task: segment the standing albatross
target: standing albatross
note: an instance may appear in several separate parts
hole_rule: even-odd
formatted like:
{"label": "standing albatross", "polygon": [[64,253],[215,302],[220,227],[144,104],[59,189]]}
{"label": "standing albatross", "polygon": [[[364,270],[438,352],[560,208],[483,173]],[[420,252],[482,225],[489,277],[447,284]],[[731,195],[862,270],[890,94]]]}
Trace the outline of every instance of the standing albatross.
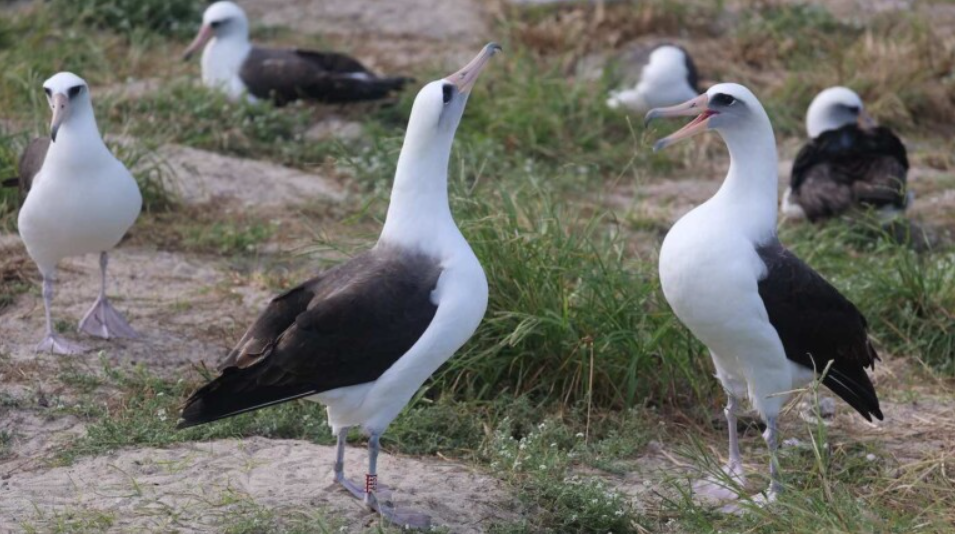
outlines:
{"label": "standing albatross", "polygon": [[838,216],[857,206],[873,207],[886,219],[905,211],[912,198],[907,191],[907,173],[909,166],[905,147],[896,135],[887,127],[878,127],[865,110],[861,98],[853,91],[844,87],[832,87],[821,92],[815,97],[808,110],[806,121],[810,141],[799,151],[793,165],[789,187],[784,195],[781,209],[785,217],[792,219],[806,219],[815,222]]}
{"label": "standing albatross", "polygon": [[[455,223],[448,204],[447,172],[452,142],[470,92],[483,67],[500,47],[492,43],[460,71],[425,86],[415,100],[397,167],[390,205],[379,241],[372,249],[274,298],[219,367],[223,374],[194,393],[185,403],[179,428],[189,427],[303,397],[325,404],[333,434],[339,437],[334,479],[388,520],[401,525],[425,526],[430,519],[415,513],[401,513],[376,498],[379,438],[426,379],[472,336],[486,311],[489,288],[481,265]],[[368,445],[368,473],[362,486],[353,483],[344,476],[343,462],[348,428],[358,426],[370,437]]]}
{"label": "standing albatross", "polygon": [[332,103],[343,103],[381,99],[402,88],[410,79],[403,77],[378,77],[356,60],[342,54],[295,49],[279,49],[254,46],[249,42],[249,24],[245,12],[232,1],[219,1],[209,6],[204,13],[201,29],[184,54],[184,59],[188,59],[202,47],[202,82],[208,87],[222,91],[232,100],[245,97],[251,100],[270,99],[278,105],[301,99]]}
{"label": "standing albatross", "polygon": [[18,228],[28,253],[37,265],[43,277],[43,296],[46,320],[46,334],[35,350],[69,355],[83,352],[86,348],[55,333],[51,313],[54,279],[58,262],[67,257],[92,253],[100,253],[101,289],[98,298],[79,324],[80,331],[103,338],[124,337],[136,338],[137,334],[106,298],[108,251],[115,247],[138,217],[143,202],[137,183],[126,167],[114,157],[104,143],[97,128],[88,86],[84,80],[69,72],[60,72],[42,84],[53,113],[50,137],[37,139],[28,146],[20,162],[19,183],[26,196],[18,217]]}
{"label": "standing albatross", "polygon": [[[883,417],[876,393],[867,371],[879,357],[868,339],[866,319],[848,299],[780,243],[776,235],[777,212],[777,156],[772,123],[757,98],[741,84],[724,83],[681,105],[649,111],[647,118],[699,115],[684,128],[656,143],[655,151],[705,130],[715,130],[726,143],[731,159],[729,172],[717,194],[680,219],[667,234],[660,252],[659,271],[663,293],[678,318],[708,347],[719,379],[729,399],[725,410],[730,444],[727,474],[740,482],[744,478],[737,440],[736,411],[738,401],[747,396],[767,425],[764,436],[772,456],[770,467],[771,484],[764,500],[772,501],[782,488],[776,460],[778,416],[787,397],[784,393],[805,386],[828,367],[823,383],[867,419]],[[730,497],[725,490],[713,492],[715,497]]]}

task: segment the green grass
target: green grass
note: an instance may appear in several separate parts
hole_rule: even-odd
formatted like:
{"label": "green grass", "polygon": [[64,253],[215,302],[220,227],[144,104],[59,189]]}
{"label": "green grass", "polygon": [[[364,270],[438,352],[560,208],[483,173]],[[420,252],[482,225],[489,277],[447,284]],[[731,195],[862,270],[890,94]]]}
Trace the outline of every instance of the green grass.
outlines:
{"label": "green grass", "polygon": [[787,229],[782,238],[794,251],[826,277],[862,310],[881,349],[924,361],[939,371],[949,375],[955,374],[955,282],[955,250],[943,245],[941,249],[919,253],[885,233],[866,224],[851,224],[835,221],[821,227],[801,227]]}
{"label": "green grass", "polygon": [[202,13],[208,2],[201,0],[53,0],[52,10],[70,22],[78,20],[94,28],[111,30],[125,34],[146,31],[170,35],[184,36],[196,31],[201,23]]}
{"label": "green grass", "polygon": [[246,158],[268,159],[289,166],[306,167],[321,164],[325,158],[339,151],[338,144],[330,141],[320,142],[307,139],[305,135],[308,128],[321,114],[320,110],[299,103],[280,108],[268,103],[230,102],[224,95],[187,81],[177,80],[161,90],[138,97],[103,101],[97,108],[101,120],[136,137],[149,140],[155,144],[171,142]]}
{"label": "green grass", "polygon": [[626,407],[644,403],[689,404],[711,390],[710,380],[701,383],[701,346],[691,339],[668,311],[660,293],[653,262],[631,260],[617,236],[614,220],[604,215],[588,216],[579,208],[556,200],[534,182],[543,178],[528,177],[525,188],[486,190],[455,201],[456,213],[465,234],[485,268],[491,290],[488,313],[474,338],[438,375],[439,387],[469,398],[492,398],[504,392],[571,405],[584,399],[601,408]]}

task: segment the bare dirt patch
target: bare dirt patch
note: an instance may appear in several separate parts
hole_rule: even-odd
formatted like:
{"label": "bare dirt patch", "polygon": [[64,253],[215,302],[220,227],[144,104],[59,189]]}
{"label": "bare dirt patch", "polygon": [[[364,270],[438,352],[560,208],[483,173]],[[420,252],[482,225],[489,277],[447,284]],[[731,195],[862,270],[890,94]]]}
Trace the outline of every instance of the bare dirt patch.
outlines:
{"label": "bare dirt patch", "polygon": [[[68,336],[86,344],[92,350],[79,357],[84,361],[96,362],[101,351],[112,361],[127,363],[142,363],[155,370],[170,370],[201,361],[213,362],[228,348],[226,344],[247,324],[255,310],[260,309],[270,296],[264,291],[233,291],[231,280],[220,268],[193,257],[175,253],[140,249],[118,248],[111,254],[108,291],[110,298],[143,337],[137,340],[104,340],[74,333],[74,328],[99,293],[99,260],[93,255],[70,259],[61,264],[53,302],[53,319],[68,325]],[[45,322],[42,300],[35,287],[30,293],[22,295],[3,312],[0,324],[0,352],[14,360],[35,361],[54,364],[62,357],[35,353],[33,348],[42,335]]]}
{"label": "bare dirt patch", "polygon": [[[335,448],[300,441],[254,438],[182,445],[166,449],[131,450],[82,460],[71,466],[20,474],[0,482],[0,515],[15,522],[41,525],[59,510],[107,511],[116,518],[108,532],[211,532],[228,523],[237,507],[253,504],[276,510],[333,511],[332,518],[345,520],[350,532],[363,531],[365,527],[377,524],[379,519],[343,489],[331,484]],[[435,525],[445,526],[455,533],[478,533],[490,522],[517,518],[498,482],[461,465],[431,458],[415,459],[381,454],[379,462],[380,480],[392,488],[394,502],[431,515]],[[364,473],[364,450],[349,447],[345,469],[354,476]]]}

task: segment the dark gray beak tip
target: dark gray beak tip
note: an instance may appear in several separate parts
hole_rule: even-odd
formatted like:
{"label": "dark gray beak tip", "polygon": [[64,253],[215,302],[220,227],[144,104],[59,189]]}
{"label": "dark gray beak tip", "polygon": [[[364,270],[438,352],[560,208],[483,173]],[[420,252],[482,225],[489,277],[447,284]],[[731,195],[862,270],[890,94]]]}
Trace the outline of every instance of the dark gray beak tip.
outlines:
{"label": "dark gray beak tip", "polygon": [[643,123],[645,129],[648,125],[649,125],[649,123],[657,117],[656,112],[656,110],[650,110],[645,116]]}
{"label": "dark gray beak tip", "polygon": [[55,143],[56,141],[57,133],[58,129],[52,129],[50,135],[51,141]]}
{"label": "dark gray beak tip", "polygon": [[652,149],[654,153],[658,152],[667,146],[667,143],[665,139],[662,139],[655,142]]}
{"label": "dark gray beak tip", "polygon": [[503,52],[503,48],[499,44],[495,42],[491,42],[486,45],[485,49],[489,50],[490,55],[494,55],[494,54],[499,52]]}

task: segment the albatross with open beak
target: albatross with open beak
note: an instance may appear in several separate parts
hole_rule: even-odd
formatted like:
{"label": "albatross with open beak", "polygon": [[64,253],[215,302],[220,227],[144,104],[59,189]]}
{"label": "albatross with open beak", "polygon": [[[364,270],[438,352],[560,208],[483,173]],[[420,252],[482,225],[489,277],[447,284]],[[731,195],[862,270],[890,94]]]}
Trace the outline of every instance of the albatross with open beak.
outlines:
{"label": "albatross with open beak", "polygon": [[[776,235],[777,212],[777,153],[771,122],[757,98],[744,86],[724,82],[682,105],[649,111],[647,119],[697,115],[687,126],[656,143],[656,150],[709,129],[718,132],[728,147],[731,160],[729,172],[717,194],[679,220],[668,233],[660,250],[659,271],[663,293],[678,318],[708,347],[719,379],[729,399],[725,410],[730,444],[727,475],[741,482],[744,475],[737,441],[736,410],[739,400],[748,397],[768,426],[764,436],[771,453],[769,491],[758,500],[772,501],[782,488],[776,461],[777,419],[789,392],[808,384],[828,368],[822,382],[867,419],[883,417],[875,391],[866,370],[879,358],[868,338],[866,319],[848,299],[780,243]],[[737,494],[711,484],[700,489],[717,498],[732,498]]]}
{"label": "albatross with open beak", "polygon": [[343,103],[381,99],[402,88],[410,79],[403,77],[379,77],[356,60],[343,54],[318,52],[298,49],[276,49],[252,45],[249,40],[249,22],[243,9],[231,1],[219,1],[209,6],[204,12],[202,25],[195,39],[185,52],[184,59],[189,59],[197,50],[202,49],[202,82],[208,87],[223,91],[229,98],[270,99],[279,105],[300,99],[313,100],[330,103]]}
{"label": "albatross with open beak", "polygon": [[100,253],[101,285],[99,297],[80,323],[79,330],[102,338],[137,337],[136,333],[110,303],[106,295],[108,251],[115,247],[135,221],[141,209],[142,199],[137,183],[128,170],[106,147],[97,128],[88,86],[85,81],[72,73],[61,72],[42,84],[53,113],[49,138],[38,138],[29,145],[20,163],[19,176],[21,190],[26,191],[26,198],[19,214],[18,229],[29,254],[36,263],[43,277],[43,296],[46,318],[46,334],[36,349],[61,354],[76,354],[86,350],[82,345],[69,341],[55,332],[51,315],[54,279],[57,263],[67,257],[91,253]]}
{"label": "albatross with open beak", "polygon": [[[463,70],[422,87],[415,100],[397,167],[387,218],[377,244],[372,249],[274,298],[219,367],[223,374],[194,393],[184,406],[180,428],[197,425],[303,397],[326,404],[330,424],[338,440],[338,457],[334,479],[392,523],[422,527],[430,520],[420,514],[401,512],[378,498],[377,469],[379,438],[426,379],[471,337],[484,316],[489,290],[483,269],[452,217],[447,199],[447,172],[452,142],[473,85],[488,60],[501,48],[490,43]],[[345,477],[343,460],[348,429],[359,426],[370,438],[368,444],[368,471],[363,485],[355,484]]]}

